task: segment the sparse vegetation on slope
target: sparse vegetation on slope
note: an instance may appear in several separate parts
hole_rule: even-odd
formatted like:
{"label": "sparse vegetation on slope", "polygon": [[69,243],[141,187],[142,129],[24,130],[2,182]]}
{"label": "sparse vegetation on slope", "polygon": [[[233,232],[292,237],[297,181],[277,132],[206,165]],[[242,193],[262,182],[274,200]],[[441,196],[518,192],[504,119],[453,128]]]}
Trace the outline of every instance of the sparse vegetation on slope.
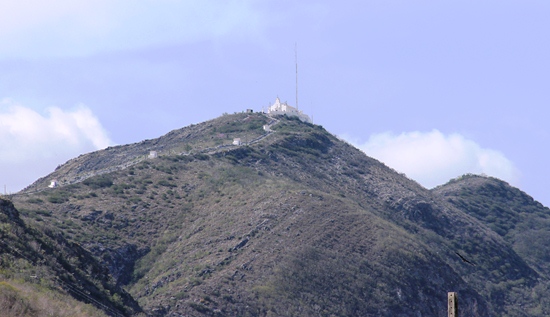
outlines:
{"label": "sparse vegetation on slope", "polygon": [[[547,272],[534,264],[539,260],[522,249],[513,237],[522,224],[508,225],[501,219],[495,225],[468,211],[475,195],[458,204],[440,190],[429,191],[331,135],[321,127],[282,116],[275,121],[261,114],[230,115],[172,132],[160,138],[89,154],[70,161],[13,199],[27,223],[45,230],[60,230],[69,243],[77,243],[90,253],[112,276],[116,285],[124,287],[148,314],[154,316],[184,315],[189,316],[358,316],[393,316],[442,315],[446,310],[446,291],[458,291],[461,295],[461,311],[468,316],[544,316],[550,307],[543,299],[547,294]],[[53,178],[79,180],[59,188],[47,189],[47,180]],[[234,146],[229,144],[235,136],[250,141],[250,145]],[[163,153],[158,158],[144,159],[151,149]],[[505,204],[510,195],[502,200],[486,197],[487,203]],[[271,132],[263,131],[262,125],[272,122]],[[510,213],[509,221],[523,220]],[[104,171],[115,164],[125,167]],[[521,210],[523,203],[518,201],[514,208]],[[533,212],[542,218],[546,210]],[[462,258],[468,258],[473,264],[465,263]]]}
{"label": "sparse vegetation on slope", "polygon": [[47,316],[70,317],[107,317],[104,313],[91,305],[85,304],[59,292],[43,287],[38,284],[33,284],[26,282],[19,283],[14,281],[5,281],[0,281],[0,310],[5,317],[38,317]]}
{"label": "sparse vegetation on slope", "polygon": [[[42,301],[50,298],[53,303],[64,300],[71,296],[79,300],[93,305],[110,315],[119,316],[138,313],[140,310],[136,302],[125,292],[114,284],[106,269],[94,258],[77,244],[66,240],[62,232],[38,222],[31,226],[27,225],[20,217],[18,212],[9,201],[0,199],[0,279],[4,284],[3,294],[6,307],[6,311],[11,311],[14,315],[21,314],[27,316],[43,313],[47,306],[42,305]],[[60,302],[58,306],[60,315],[64,314],[79,313],[78,310],[65,310]],[[85,309],[86,305],[80,305],[74,308],[82,309],[82,315],[88,311],[93,314],[93,310]],[[28,302],[33,298],[37,298],[36,302]],[[53,293],[49,297],[42,293]],[[10,303],[18,303],[13,308]]]}
{"label": "sparse vegetation on slope", "polygon": [[[550,273],[550,244],[548,238],[550,238],[550,209],[537,202],[531,197],[517,189],[498,179],[473,175],[465,175],[435,189],[434,192],[470,215],[482,222],[505,239],[517,254],[542,276],[541,281],[532,291],[534,299],[533,303],[527,310],[528,316],[550,314],[548,302],[543,298],[550,288],[548,277]],[[529,296],[514,288],[516,281],[508,279],[497,284],[492,284],[489,289],[491,296],[502,299],[508,297],[508,301],[514,301],[516,297]],[[498,262],[503,266],[510,266],[510,259],[501,255],[491,259]],[[490,272],[494,275],[498,275],[498,272]]]}

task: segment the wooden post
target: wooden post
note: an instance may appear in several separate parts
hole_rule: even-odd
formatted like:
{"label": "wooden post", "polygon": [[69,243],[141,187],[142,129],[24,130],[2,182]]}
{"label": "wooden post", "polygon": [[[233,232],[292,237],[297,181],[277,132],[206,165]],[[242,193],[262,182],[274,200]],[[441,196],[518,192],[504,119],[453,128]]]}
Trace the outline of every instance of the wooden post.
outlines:
{"label": "wooden post", "polygon": [[448,292],[448,317],[458,317],[458,297],[456,292]]}

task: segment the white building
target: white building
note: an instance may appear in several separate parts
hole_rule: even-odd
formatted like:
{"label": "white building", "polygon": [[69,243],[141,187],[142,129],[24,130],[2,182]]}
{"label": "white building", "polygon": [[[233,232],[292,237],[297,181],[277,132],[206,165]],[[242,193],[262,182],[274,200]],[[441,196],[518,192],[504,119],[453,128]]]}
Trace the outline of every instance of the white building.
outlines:
{"label": "white building", "polygon": [[55,179],[53,179],[48,187],[51,188],[56,188],[58,185],[58,181]]}
{"label": "white building", "polygon": [[309,116],[305,114],[301,111],[289,105],[285,102],[281,103],[279,98],[277,96],[277,98],[274,104],[269,107],[268,108],[267,113],[271,115],[280,115],[295,116],[299,118],[300,120],[308,123],[312,123],[312,121]]}
{"label": "white building", "polygon": [[158,152],[156,151],[150,151],[150,152],[148,156],[149,159],[153,159],[158,157]]}
{"label": "white building", "polygon": [[234,138],[233,143],[231,144],[236,145],[241,145],[242,143],[240,138]]}

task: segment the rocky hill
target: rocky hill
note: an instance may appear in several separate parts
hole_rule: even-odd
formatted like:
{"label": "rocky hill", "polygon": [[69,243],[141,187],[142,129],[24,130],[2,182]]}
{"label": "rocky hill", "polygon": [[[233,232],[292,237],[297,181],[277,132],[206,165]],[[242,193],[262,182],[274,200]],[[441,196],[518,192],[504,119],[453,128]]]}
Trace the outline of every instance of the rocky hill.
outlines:
{"label": "rocky hill", "polygon": [[[83,155],[68,162],[12,198],[26,224],[61,233],[68,243],[78,244],[109,272],[117,286],[125,289],[149,316],[441,316],[446,314],[447,291],[457,291],[460,297],[460,309],[465,316],[548,316],[548,269],[544,260],[550,251],[546,242],[548,210],[525,194],[496,179],[468,176],[430,191],[338,139],[319,126],[284,117],[271,118],[261,114],[234,114],[170,132],[163,137]],[[57,188],[46,187],[54,177],[62,185]],[[233,138],[240,138],[245,145],[232,145]],[[158,151],[158,158],[146,158],[150,151]],[[535,236],[537,250],[528,244]]]}
{"label": "rocky hill", "polygon": [[433,190],[434,192],[458,208],[479,220],[499,235],[513,248],[515,252],[528,262],[530,266],[541,275],[547,277],[550,273],[550,210],[522,191],[498,179],[473,175],[465,175]]}

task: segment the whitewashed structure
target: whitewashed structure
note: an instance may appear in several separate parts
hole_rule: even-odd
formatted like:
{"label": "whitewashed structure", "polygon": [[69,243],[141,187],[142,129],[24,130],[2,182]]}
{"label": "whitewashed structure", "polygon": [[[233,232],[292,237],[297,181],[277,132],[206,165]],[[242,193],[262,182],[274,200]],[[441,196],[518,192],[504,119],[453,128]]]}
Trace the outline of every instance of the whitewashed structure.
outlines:
{"label": "whitewashed structure", "polygon": [[241,145],[242,143],[240,138],[234,138],[233,143],[231,144],[236,145]]}
{"label": "whitewashed structure", "polygon": [[149,159],[154,159],[158,157],[158,152],[156,151],[150,151],[149,155],[148,156]]}
{"label": "whitewashed structure", "polygon": [[293,116],[297,117],[302,121],[309,123],[313,123],[309,116],[305,114],[301,111],[296,108],[289,105],[285,102],[281,103],[279,98],[277,96],[275,103],[272,105],[268,107],[267,114],[272,115],[282,115]]}
{"label": "whitewashed structure", "polygon": [[55,179],[53,179],[48,187],[51,188],[56,188],[58,185],[58,181]]}

